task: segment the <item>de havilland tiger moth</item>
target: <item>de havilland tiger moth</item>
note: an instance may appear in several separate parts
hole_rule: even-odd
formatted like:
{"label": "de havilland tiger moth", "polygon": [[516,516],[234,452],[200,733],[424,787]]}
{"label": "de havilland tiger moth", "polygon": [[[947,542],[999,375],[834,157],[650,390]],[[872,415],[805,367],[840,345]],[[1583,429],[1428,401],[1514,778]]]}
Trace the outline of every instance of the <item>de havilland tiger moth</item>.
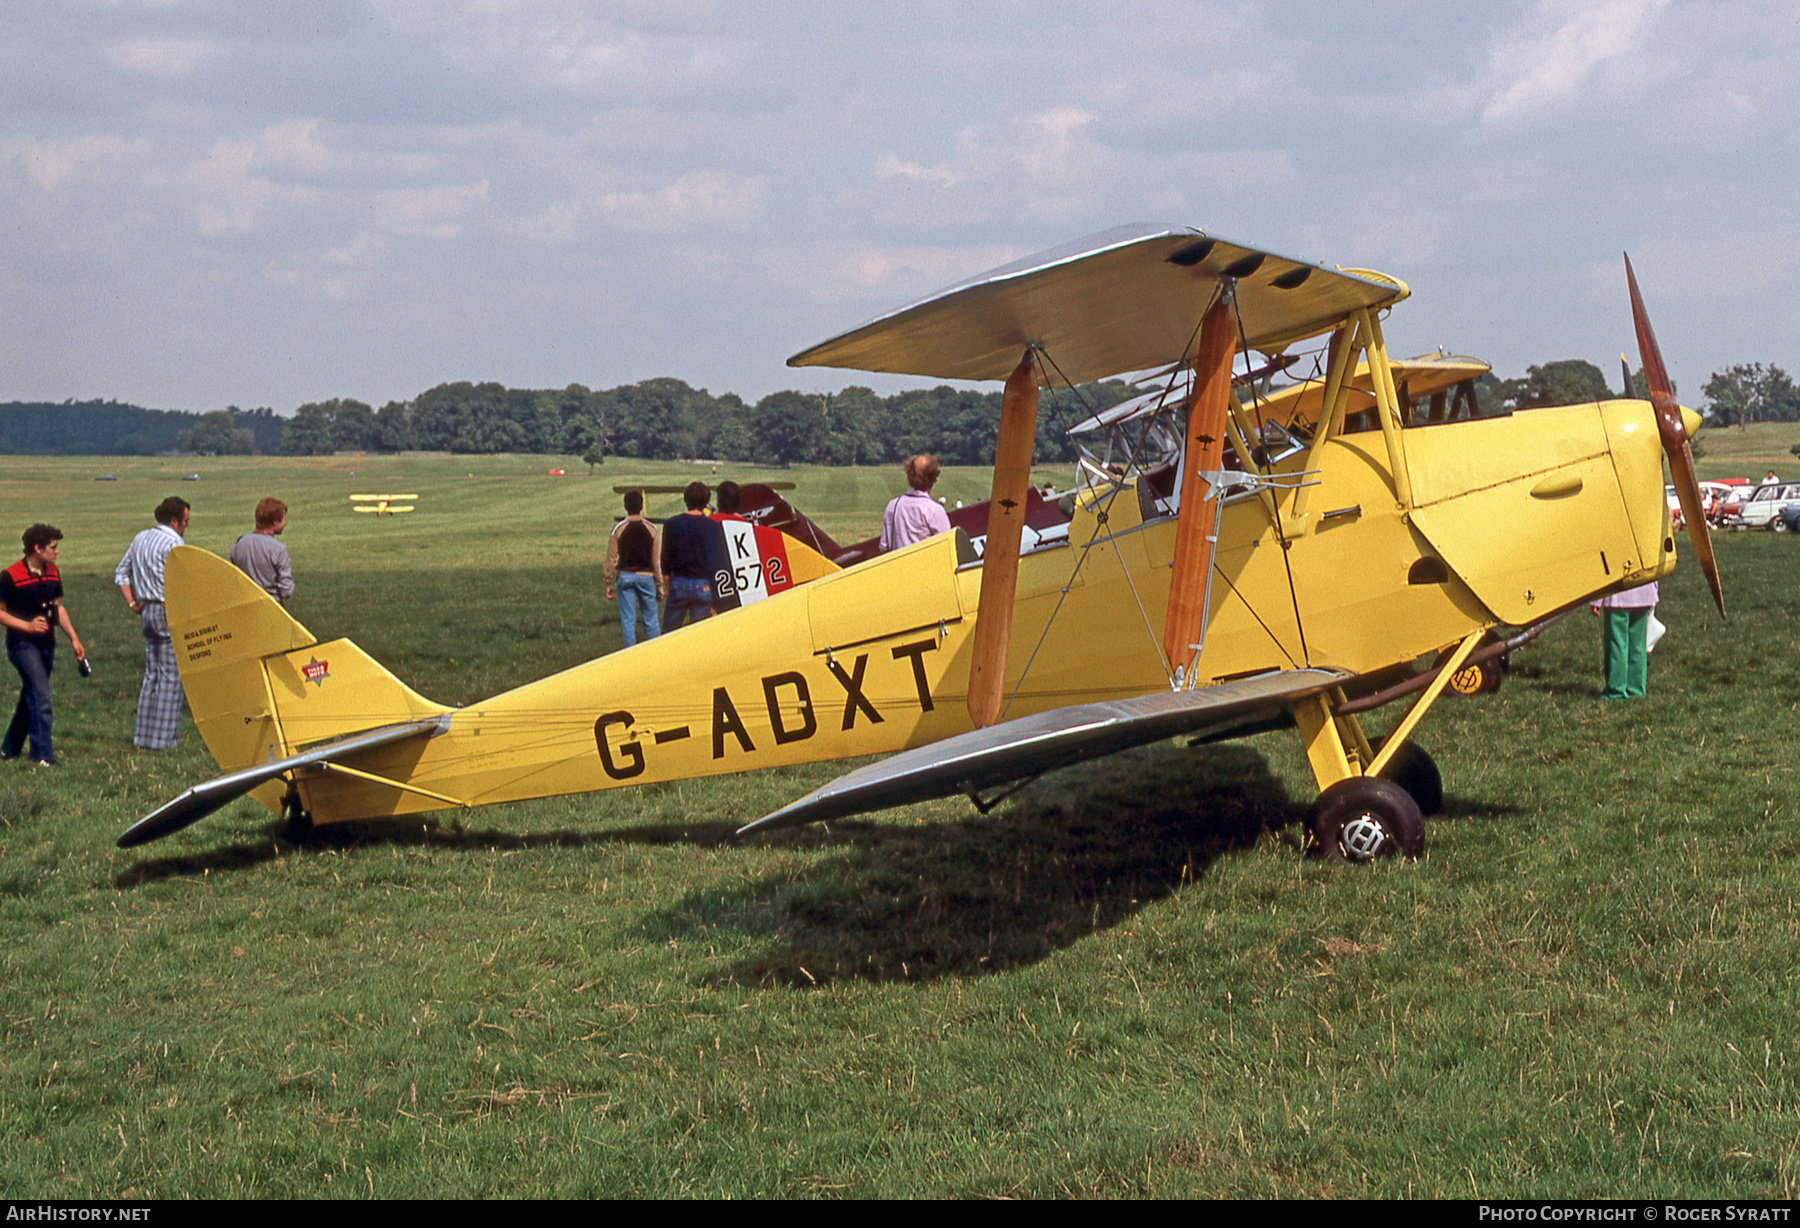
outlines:
{"label": "de havilland tiger moth", "polygon": [[[462,709],[425,700],[347,640],[320,640],[223,559],[184,545],[167,559],[167,610],[190,708],[222,773],[131,825],[118,842],[132,847],[174,832],[246,794],[297,826],[379,818],[850,757],[889,754],[743,828],[747,834],[962,793],[976,801],[1062,765],[1179,735],[1214,739],[1286,725],[1297,729],[1320,791],[1310,826],[1320,851],[1336,860],[1418,852],[1439,792],[1436,768],[1408,739],[1454,677],[1470,677],[1578,603],[1669,575],[1677,557],[1662,475],[1666,456],[1700,563],[1724,612],[1688,441],[1699,417],[1678,405],[1627,260],[1632,313],[1650,396],[1479,417],[1470,382],[1486,365],[1436,354],[1403,363],[1388,357],[1382,321],[1410,290],[1383,273],[1302,262],[1184,228],[1131,225],[993,269],[801,352],[790,363],[1005,384],[986,520],[843,568],[794,536],[754,559],[759,601]],[[1083,457],[1077,489],[1048,502],[1031,487],[1031,459],[1041,394],[1077,406],[1082,384],[1136,374],[1151,390],[1082,424],[1110,441]],[[1378,746],[1362,730],[1361,713],[1404,697],[1408,709]]]}

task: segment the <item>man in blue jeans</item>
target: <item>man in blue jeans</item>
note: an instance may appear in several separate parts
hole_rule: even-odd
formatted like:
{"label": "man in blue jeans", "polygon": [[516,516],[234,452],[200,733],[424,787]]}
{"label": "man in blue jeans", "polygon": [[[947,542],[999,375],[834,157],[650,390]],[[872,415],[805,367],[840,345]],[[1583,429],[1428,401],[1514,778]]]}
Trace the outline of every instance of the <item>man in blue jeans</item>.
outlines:
{"label": "man in blue jeans", "polygon": [[59,625],[69,637],[77,659],[85,661],[85,652],[62,600],[62,588],[56,564],[62,533],[52,526],[36,524],[23,534],[25,558],[0,573],[0,625],[5,625],[8,656],[23,681],[23,689],[15,713],[0,746],[0,759],[15,760],[25,748],[28,735],[32,759],[40,766],[52,766],[56,761],[52,745],[49,676],[54,664],[55,628]]}
{"label": "man in blue jeans", "polygon": [[659,596],[665,586],[660,561],[660,539],[656,527],[641,516],[644,494],[634,489],[624,495],[625,518],[616,525],[610,536],[604,571],[607,598],[619,600],[623,647],[630,648],[638,642],[638,624],[641,615],[647,640],[660,634],[658,607]]}
{"label": "man in blue jeans", "polygon": [[685,513],[666,520],[662,532],[661,563],[669,588],[661,626],[665,634],[691,621],[697,622],[710,617],[714,596],[711,562],[714,555],[713,542],[722,532],[705,512],[712,493],[704,483],[694,480],[684,490]]}

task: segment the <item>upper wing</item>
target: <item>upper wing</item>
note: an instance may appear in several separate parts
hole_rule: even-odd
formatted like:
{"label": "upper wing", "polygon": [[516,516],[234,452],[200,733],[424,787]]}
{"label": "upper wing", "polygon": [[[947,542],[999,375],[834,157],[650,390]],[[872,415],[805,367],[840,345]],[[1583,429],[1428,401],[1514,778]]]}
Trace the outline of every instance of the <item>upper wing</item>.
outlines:
{"label": "upper wing", "polygon": [[810,348],[787,360],[791,366],[817,365],[967,380],[1002,380],[1015,368],[1026,345],[1041,345],[1068,381],[1076,384],[1192,359],[1200,319],[1221,280],[1235,277],[1247,348],[1267,351],[1327,330],[1356,310],[1399,302],[1410,293],[1403,283],[1378,273],[1331,269],[1218,239],[1192,229],[1138,223],[1093,235],[991,270]]}
{"label": "upper wing", "polygon": [[742,828],[740,835],[847,816],[915,801],[938,798],[1020,778],[1181,734],[1218,734],[1251,727],[1302,698],[1341,685],[1353,675],[1334,669],[1310,668],[1275,673],[1187,691],[1158,693],[1130,699],[1066,707],[981,729],[894,756],[845,775],[809,795]]}

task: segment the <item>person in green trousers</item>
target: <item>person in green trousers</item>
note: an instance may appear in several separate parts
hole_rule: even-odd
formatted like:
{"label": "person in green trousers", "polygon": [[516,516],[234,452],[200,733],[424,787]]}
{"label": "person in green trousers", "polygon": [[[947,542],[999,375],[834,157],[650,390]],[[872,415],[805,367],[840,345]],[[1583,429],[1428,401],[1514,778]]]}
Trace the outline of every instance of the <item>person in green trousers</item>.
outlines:
{"label": "person in green trousers", "polygon": [[1599,697],[1604,700],[1621,700],[1645,696],[1647,687],[1648,630],[1652,612],[1658,601],[1658,585],[1653,582],[1592,602],[1593,613],[1603,618],[1602,635],[1604,686]]}

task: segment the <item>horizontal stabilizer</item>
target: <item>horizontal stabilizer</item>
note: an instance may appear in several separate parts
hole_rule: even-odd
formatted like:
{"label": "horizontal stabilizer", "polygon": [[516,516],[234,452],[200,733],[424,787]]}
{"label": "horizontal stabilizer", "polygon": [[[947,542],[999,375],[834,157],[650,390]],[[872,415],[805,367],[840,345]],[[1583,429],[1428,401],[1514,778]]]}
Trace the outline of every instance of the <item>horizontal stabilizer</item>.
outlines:
{"label": "horizontal stabilizer", "polygon": [[1343,671],[1314,668],[1274,673],[1186,691],[1158,693],[1130,699],[1070,706],[996,725],[902,753],[847,774],[811,794],[740,829],[740,835],[797,826],[955,794],[1030,777],[1060,767],[1180,735],[1214,735],[1255,724],[1306,697],[1341,685],[1353,675]]}
{"label": "horizontal stabilizer", "polygon": [[267,782],[295,770],[417,737],[435,735],[449,726],[448,714],[377,728],[288,757],[221,776],[190,789],[134,824],[118,839],[118,847],[129,848],[144,844],[185,828]]}

